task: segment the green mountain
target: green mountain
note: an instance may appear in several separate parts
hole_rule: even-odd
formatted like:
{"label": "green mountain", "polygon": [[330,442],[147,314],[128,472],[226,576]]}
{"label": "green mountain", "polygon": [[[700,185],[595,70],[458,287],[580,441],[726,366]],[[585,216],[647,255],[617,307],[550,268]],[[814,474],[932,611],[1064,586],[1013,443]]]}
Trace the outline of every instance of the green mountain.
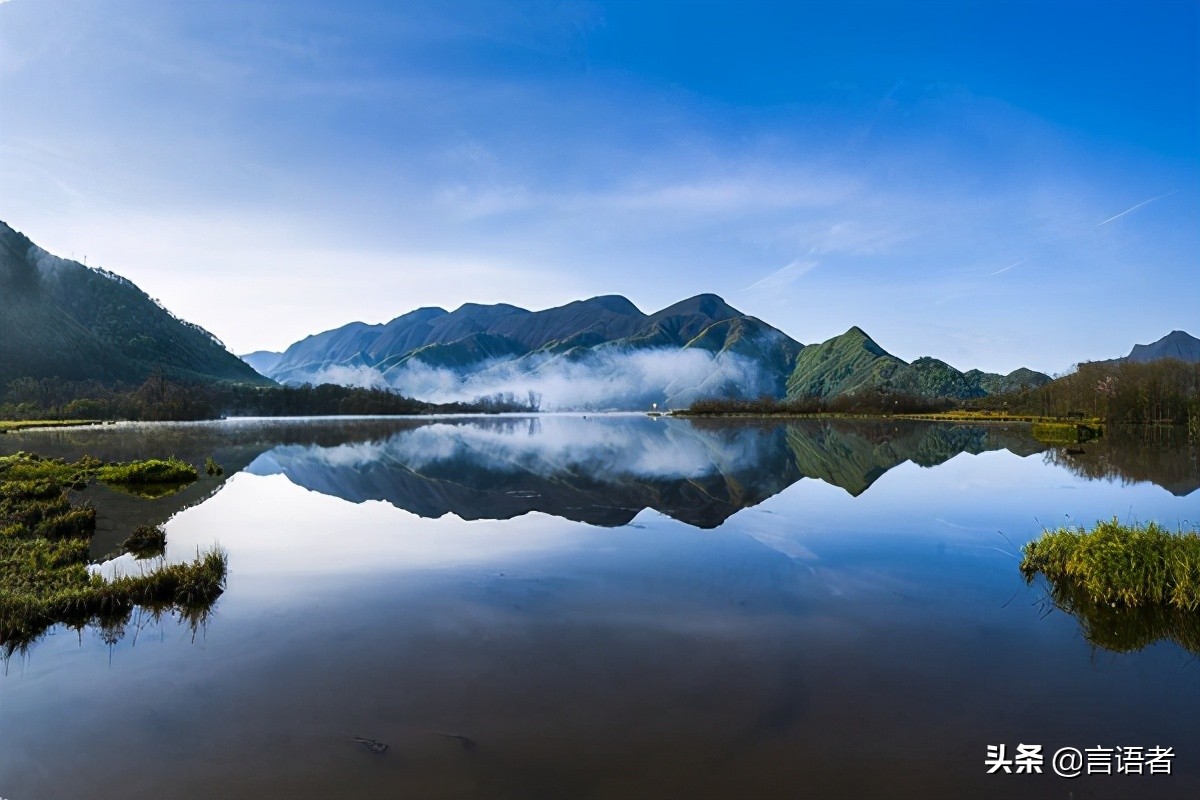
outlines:
{"label": "green mountain", "polygon": [[96,380],[108,383],[139,383],[158,370],[170,378],[208,382],[223,381],[266,384],[272,383],[228,351],[212,334],[171,314],[131,282],[115,274],[53,256],[4,223],[0,221],[0,387],[19,377]]}
{"label": "green mountain", "polygon": [[872,389],[886,381],[906,363],[885,351],[856,325],[843,334],[816,345],[807,346],[799,353],[786,385],[788,397],[829,397]]}
{"label": "green mountain", "polygon": [[1006,375],[982,372],[978,370],[971,370],[964,374],[971,381],[976,384],[988,395],[1009,393],[1038,387],[1050,382],[1050,378],[1044,374],[1027,368],[1019,368]]}
{"label": "green mountain", "polygon": [[829,398],[845,394],[866,393],[898,394],[928,398],[964,399],[1043,385],[1051,380],[1049,376],[1023,368],[1004,375],[973,370],[963,373],[943,361],[930,357],[923,357],[908,363],[884,350],[858,327],[852,327],[846,333],[800,351],[787,382],[787,397],[792,398],[818,397]]}

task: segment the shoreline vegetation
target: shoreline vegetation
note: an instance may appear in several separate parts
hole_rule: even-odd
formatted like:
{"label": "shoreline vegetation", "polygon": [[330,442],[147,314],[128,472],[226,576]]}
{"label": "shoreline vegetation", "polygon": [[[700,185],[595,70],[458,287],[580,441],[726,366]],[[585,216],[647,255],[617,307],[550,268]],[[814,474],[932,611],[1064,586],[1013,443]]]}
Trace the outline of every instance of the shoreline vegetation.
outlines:
{"label": "shoreline vegetation", "polygon": [[897,419],[949,423],[979,423],[1030,424],[1033,438],[1048,444],[1077,444],[1104,436],[1105,422],[1098,418],[1084,418],[1079,415],[1064,417],[1017,414],[1001,411],[957,409],[948,410],[907,412],[893,410],[897,408],[911,408],[922,404],[914,400],[902,406],[898,401],[890,411],[883,404],[859,405],[785,401],[763,398],[755,401],[715,400],[699,401],[687,409],[671,412],[672,416],[688,418],[760,418],[764,417],[790,419]]}
{"label": "shoreline vegetation", "polygon": [[[200,474],[194,466],[176,459],[154,459],[124,463],[106,463],[85,456],[74,463],[23,452],[0,458],[0,657],[25,651],[54,625],[63,624],[78,630],[94,624],[108,642],[119,639],[136,606],[156,615],[174,611],[194,629],[203,623],[226,585],[227,556],[219,547],[198,553],[191,563],[158,563],[135,574],[106,579],[89,568],[89,546],[96,527],[96,508],[78,504],[71,494],[98,482],[116,490],[149,497],[161,496],[194,482]],[[126,542],[123,549],[138,558],[162,556],[166,535],[158,528],[140,528]]]}
{"label": "shoreline vegetation", "polygon": [[1054,605],[1078,618],[1088,642],[1119,652],[1134,651],[1165,638],[1200,656],[1200,532],[1172,532],[1155,523],[1125,525],[1115,519],[1098,522],[1092,529],[1059,527],[1024,545],[1020,570],[1029,584],[1041,573],[1046,579]]}
{"label": "shoreline vegetation", "polygon": [[1131,362],[1094,362],[1079,364],[1074,371],[1042,386],[1009,393],[967,398],[930,398],[872,390],[829,397],[708,398],[694,402],[690,407],[671,413],[685,417],[760,416],[799,417],[854,416],[894,417],[952,422],[1027,422],[1035,426],[1034,435],[1049,443],[1073,443],[1100,436],[1107,426],[1185,426],[1193,439],[1200,439],[1200,365],[1167,358],[1147,363]]}

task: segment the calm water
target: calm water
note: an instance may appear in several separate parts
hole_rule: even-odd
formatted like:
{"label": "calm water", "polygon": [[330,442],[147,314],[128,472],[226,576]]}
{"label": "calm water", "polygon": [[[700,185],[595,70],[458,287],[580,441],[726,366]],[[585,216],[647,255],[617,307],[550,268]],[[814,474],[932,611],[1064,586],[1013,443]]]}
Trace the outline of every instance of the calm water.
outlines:
{"label": "calm water", "polygon": [[[93,550],[105,571],[138,569],[132,560],[110,556],[131,525],[167,520],[168,559],[182,560],[218,542],[231,556],[228,586],[207,626],[194,633],[171,618],[135,617],[115,644],[93,631],[57,630],[8,662],[0,679],[0,797],[15,800],[66,798],[553,798],[1200,797],[1200,659],[1171,642],[1121,654],[1088,644],[1075,618],[1052,607],[1043,585],[1021,580],[1016,549],[1046,526],[1115,516],[1191,527],[1200,519],[1200,474],[1194,449],[1109,441],[1074,456],[1039,445],[1021,428],[880,423],[727,424],[593,415],[479,419],[234,422],[31,432],[0,437],[0,449],[115,458],[215,455],[231,474],[150,502],[91,488],[101,519]],[[1173,776],[1083,776],[985,774],[986,746],[1170,746]],[[353,741],[356,736],[388,743],[380,755]]]}

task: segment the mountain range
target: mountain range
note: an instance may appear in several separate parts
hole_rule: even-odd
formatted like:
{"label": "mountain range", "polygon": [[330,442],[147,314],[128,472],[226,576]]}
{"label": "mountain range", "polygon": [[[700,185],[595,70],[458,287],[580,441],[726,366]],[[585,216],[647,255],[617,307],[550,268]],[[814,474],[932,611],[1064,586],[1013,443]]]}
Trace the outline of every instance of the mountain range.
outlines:
{"label": "mountain range", "polygon": [[765,394],[780,396],[801,345],[767,323],[734,309],[714,294],[701,294],[647,315],[622,296],[600,296],[541,311],[532,311],[505,304],[490,305],[466,304],[451,312],[440,308],[420,308],[379,326],[357,322],[303,339],[278,355],[259,352],[248,357],[274,379],[287,383],[334,381],[393,386],[407,392],[451,399],[502,391],[561,395],[568,384],[589,385],[598,404],[634,407],[648,402],[681,403],[700,395]]}
{"label": "mountain range", "polygon": [[[126,278],[50,254],[0,221],[0,387],[22,377],[135,384],[156,373],[184,381],[271,384],[332,383],[388,387],[417,398],[438,401],[470,400],[495,394],[540,397],[545,410],[679,407],[704,397],[828,398],[862,392],[965,399],[1044,385],[1050,377],[1023,367],[1004,375],[973,370],[963,372],[931,356],[907,362],[886,351],[857,326],[827,341],[806,346],[760,319],[741,312],[714,294],[699,294],[647,315],[621,295],[604,295],[537,312],[506,304],[466,304],[452,311],[422,307],[380,325],[356,322],[305,338],[280,353],[261,350],[238,359],[210,332],[176,317]],[[1135,346],[1125,360],[1144,361],[1167,357],[1200,362],[1200,340],[1175,330],[1156,343]]]}
{"label": "mountain range", "polygon": [[[858,327],[820,344],[806,346],[759,319],[742,313],[714,294],[701,294],[648,315],[623,296],[601,296],[535,312],[508,305],[467,304],[451,312],[438,308],[421,308],[383,324],[354,323],[305,338],[282,353],[258,352],[244,357],[266,375],[287,384],[329,381],[392,386],[423,399],[452,400],[499,391],[544,394],[550,408],[637,408],[655,402],[674,408],[706,396],[830,397],[861,391],[961,399],[1043,385],[1050,377],[1024,368],[1002,375],[974,370],[964,373],[931,356],[908,363],[885,351]],[[570,386],[585,385],[591,394],[575,398]]]}

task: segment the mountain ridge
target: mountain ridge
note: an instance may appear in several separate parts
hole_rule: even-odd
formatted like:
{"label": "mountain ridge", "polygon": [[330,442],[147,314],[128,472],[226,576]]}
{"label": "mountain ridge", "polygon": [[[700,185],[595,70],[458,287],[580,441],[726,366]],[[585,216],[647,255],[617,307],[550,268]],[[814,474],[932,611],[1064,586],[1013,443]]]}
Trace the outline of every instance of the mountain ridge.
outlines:
{"label": "mountain ridge", "polygon": [[[705,391],[737,392],[749,390],[782,393],[783,378],[802,345],[760,319],[742,313],[714,294],[695,295],[647,315],[625,297],[611,293],[533,312],[510,304],[486,305],[467,303],[450,312],[439,308],[423,308],[403,314],[382,325],[352,323],[307,337],[288,347],[266,374],[282,382],[303,383],[322,379],[376,381],[406,389],[405,376],[417,371],[425,378],[431,369],[460,373],[490,369],[511,361],[512,371],[544,374],[568,371],[570,363],[598,362],[597,369],[618,369],[613,364],[626,356],[662,351],[689,353],[691,379],[681,380],[662,379],[656,402],[695,394],[702,385]],[[734,362],[764,365],[770,383],[732,380]],[[722,368],[701,376],[702,360],[722,361]],[[442,386],[453,378],[442,374]]]}

